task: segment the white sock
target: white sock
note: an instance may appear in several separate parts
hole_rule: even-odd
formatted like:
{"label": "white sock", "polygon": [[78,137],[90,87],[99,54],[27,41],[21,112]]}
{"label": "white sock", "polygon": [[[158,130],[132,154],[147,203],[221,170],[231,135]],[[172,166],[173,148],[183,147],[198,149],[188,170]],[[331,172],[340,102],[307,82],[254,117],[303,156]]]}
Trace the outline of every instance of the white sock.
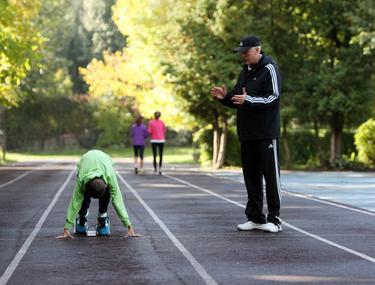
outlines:
{"label": "white sock", "polygon": [[98,213],[98,217],[101,218],[107,217],[107,212],[103,213]]}

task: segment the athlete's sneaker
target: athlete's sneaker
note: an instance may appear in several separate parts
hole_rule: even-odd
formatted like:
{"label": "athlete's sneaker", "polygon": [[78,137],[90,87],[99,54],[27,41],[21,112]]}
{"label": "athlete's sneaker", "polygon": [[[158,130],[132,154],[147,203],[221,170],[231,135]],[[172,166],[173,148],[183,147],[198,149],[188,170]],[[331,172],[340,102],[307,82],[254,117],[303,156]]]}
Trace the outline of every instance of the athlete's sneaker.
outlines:
{"label": "athlete's sneaker", "polygon": [[281,224],[276,224],[269,222],[266,224],[264,224],[263,229],[264,232],[269,232],[274,233],[281,232],[282,230]]}
{"label": "athlete's sneaker", "polygon": [[154,175],[158,175],[158,173],[156,169],[154,171]]}
{"label": "athlete's sneaker", "polygon": [[134,172],[137,176],[138,172],[138,168],[136,166],[134,169]]}
{"label": "athlete's sneaker", "polygon": [[162,168],[159,168],[158,173],[160,175],[162,175]]}
{"label": "athlete's sneaker", "polygon": [[144,172],[143,168],[140,168],[138,174],[142,176],[143,174],[144,176]]}
{"label": "athlete's sneaker", "polygon": [[88,225],[87,220],[85,216],[81,216],[76,218],[74,229],[74,233],[79,234],[87,234],[88,229]]}
{"label": "athlete's sneaker", "polygon": [[110,235],[110,221],[108,216],[104,217],[98,217],[97,219],[96,232],[98,236],[106,236]]}
{"label": "athlete's sneaker", "polygon": [[262,224],[251,222],[253,221],[249,221],[242,224],[237,225],[237,229],[241,231],[261,230],[263,230],[266,224]]}

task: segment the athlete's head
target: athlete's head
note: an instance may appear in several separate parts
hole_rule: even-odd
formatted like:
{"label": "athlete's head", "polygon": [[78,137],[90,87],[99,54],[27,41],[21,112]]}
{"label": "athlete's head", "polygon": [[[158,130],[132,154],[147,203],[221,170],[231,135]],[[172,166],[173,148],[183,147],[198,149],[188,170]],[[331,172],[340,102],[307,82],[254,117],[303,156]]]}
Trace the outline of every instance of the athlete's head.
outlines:
{"label": "athlete's head", "polygon": [[102,197],[104,194],[106,190],[107,186],[105,182],[100,178],[95,178],[86,184],[87,191],[89,191],[90,197],[97,199]]}
{"label": "athlete's head", "polygon": [[155,119],[159,119],[161,115],[162,114],[158,111],[157,110],[154,114]]}

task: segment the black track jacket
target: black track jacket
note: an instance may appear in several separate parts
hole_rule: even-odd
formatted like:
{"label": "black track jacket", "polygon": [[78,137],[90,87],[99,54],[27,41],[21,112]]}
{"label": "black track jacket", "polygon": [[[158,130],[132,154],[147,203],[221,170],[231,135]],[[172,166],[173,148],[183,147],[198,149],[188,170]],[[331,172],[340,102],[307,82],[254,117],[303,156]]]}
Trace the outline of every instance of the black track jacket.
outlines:
{"label": "black track jacket", "polygon": [[[221,102],[223,104],[233,108],[237,108],[237,131],[240,141],[258,140],[279,138],[280,134],[280,102],[281,80],[278,68],[276,64],[272,58],[261,52],[262,56],[260,60],[257,64],[252,66],[244,65],[236,84],[232,91],[228,92],[227,95]],[[243,94],[242,88],[245,88],[247,95],[245,101],[242,105],[236,105],[232,103],[231,98],[235,95]]]}

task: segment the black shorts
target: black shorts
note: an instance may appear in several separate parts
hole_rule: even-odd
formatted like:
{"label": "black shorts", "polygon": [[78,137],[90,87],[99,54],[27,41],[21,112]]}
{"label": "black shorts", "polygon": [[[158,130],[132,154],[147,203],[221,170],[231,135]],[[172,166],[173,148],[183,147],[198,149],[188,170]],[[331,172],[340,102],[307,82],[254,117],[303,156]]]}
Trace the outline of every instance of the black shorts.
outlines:
{"label": "black shorts", "polygon": [[144,150],[145,146],[143,145],[133,145],[134,152],[134,156],[137,157],[138,157],[138,152],[139,154],[139,156],[142,160],[144,156]]}

